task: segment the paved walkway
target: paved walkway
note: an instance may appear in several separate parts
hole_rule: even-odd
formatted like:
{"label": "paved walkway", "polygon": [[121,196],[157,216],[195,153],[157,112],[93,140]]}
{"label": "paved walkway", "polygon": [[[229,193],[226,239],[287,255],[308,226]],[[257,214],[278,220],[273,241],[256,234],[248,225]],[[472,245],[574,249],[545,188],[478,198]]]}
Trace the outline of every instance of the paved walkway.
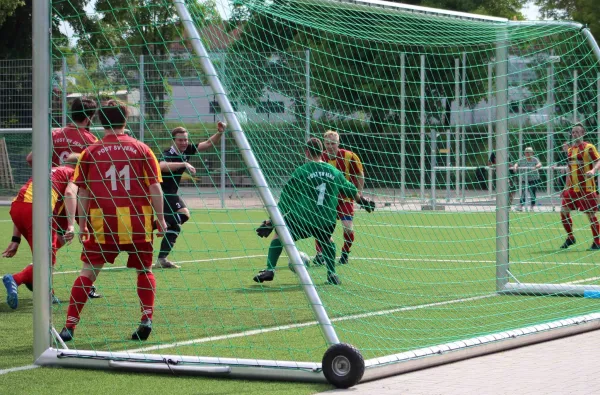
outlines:
{"label": "paved walkway", "polygon": [[323,394],[384,395],[400,394],[421,395],[463,395],[467,394],[488,395],[533,395],[546,394],[567,395],[600,394],[600,330],[493,354],[357,385],[353,389],[328,391]]}

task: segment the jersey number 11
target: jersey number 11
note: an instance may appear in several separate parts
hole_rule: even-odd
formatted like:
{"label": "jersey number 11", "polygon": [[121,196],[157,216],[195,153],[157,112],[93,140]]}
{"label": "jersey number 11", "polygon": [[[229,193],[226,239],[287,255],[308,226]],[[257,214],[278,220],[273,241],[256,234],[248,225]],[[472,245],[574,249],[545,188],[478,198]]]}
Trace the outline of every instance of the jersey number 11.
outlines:
{"label": "jersey number 11", "polygon": [[116,166],[112,164],[109,169],[105,174],[105,177],[110,178],[112,192],[117,190],[117,174],[119,179],[123,179],[122,186],[124,184],[125,190],[129,191],[131,186],[130,181],[130,169],[129,165],[125,165],[122,170],[117,173]]}

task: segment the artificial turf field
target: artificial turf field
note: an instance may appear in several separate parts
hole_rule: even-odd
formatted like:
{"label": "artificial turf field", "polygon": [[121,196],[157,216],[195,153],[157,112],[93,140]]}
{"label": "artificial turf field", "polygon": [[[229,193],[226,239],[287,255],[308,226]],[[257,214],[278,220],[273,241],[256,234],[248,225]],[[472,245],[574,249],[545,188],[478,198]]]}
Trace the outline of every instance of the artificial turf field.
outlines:
{"label": "artificial turf field", "polygon": [[[356,218],[356,240],[349,265],[337,268],[343,286],[325,285],[325,268],[313,267],[309,271],[341,341],[358,346],[365,359],[594,312],[599,302],[578,297],[502,296],[495,295],[495,213],[401,212],[381,211],[369,215],[360,211]],[[213,356],[319,362],[327,346],[295,275],[288,270],[285,255],[281,259],[274,282],[258,285],[251,278],[264,266],[269,241],[255,237],[254,229],[266,215],[261,210],[194,210],[170,258],[182,264],[181,270],[155,270],[157,290],[153,332],[149,340],[143,343],[128,340],[140,319],[134,272],[124,269],[124,256],[100,274],[96,285],[105,298],[87,302],[73,342],[68,346],[78,349],[197,356]],[[177,388],[177,393],[317,393],[331,387],[324,385],[181,377],[43,368],[0,375],[0,389],[11,388],[10,393],[103,392],[147,393],[147,389],[168,391]],[[558,213],[511,213],[511,271],[521,282],[597,284],[600,277],[598,253],[585,250],[591,243],[590,230],[584,215],[573,215],[578,244],[565,251],[558,251],[565,237]],[[21,286],[19,308],[14,312],[4,303],[5,291],[0,289],[0,370],[32,364],[32,294]],[[76,242],[59,251],[54,277],[55,294],[65,302],[79,270],[80,245]],[[15,258],[1,260],[2,273],[14,273],[32,260],[25,243]],[[8,243],[12,225],[6,207],[0,210],[0,230]],[[59,332],[65,321],[66,303],[53,306],[54,325]],[[313,255],[312,241],[298,242],[299,249]],[[339,228],[335,237],[339,252],[342,236]]]}

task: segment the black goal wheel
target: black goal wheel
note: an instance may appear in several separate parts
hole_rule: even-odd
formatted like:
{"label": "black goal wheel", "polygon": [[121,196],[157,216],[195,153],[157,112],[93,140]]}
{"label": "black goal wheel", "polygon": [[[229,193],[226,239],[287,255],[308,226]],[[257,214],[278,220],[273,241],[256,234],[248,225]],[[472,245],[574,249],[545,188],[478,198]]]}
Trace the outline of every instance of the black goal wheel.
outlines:
{"label": "black goal wheel", "polygon": [[340,343],[331,346],[325,353],[322,360],[322,367],[324,375],[330,384],[338,388],[348,388],[353,386],[359,382],[362,378],[365,370],[364,360],[360,352],[352,345],[344,343]]}

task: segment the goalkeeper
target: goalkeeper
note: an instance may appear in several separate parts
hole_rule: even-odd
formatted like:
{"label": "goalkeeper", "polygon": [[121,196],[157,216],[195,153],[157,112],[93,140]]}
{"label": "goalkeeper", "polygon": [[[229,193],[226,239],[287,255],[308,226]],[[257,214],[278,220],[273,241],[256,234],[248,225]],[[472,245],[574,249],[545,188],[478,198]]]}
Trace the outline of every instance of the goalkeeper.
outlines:
{"label": "goalkeeper", "polygon": [[[323,255],[327,269],[327,283],[338,285],[342,283],[335,271],[335,245],[331,237],[335,228],[337,217],[337,211],[338,195],[352,198],[370,213],[374,210],[375,206],[374,202],[362,197],[354,184],[345,179],[344,174],[329,164],[322,161],[321,156],[323,145],[319,139],[311,138],[306,144],[305,152],[308,162],[296,169],[291,178],[283,188],[278,206],[285,219],[285,223],[294,241],[313,237],[322,245]],[[254,277],[254,281],[260,283],[273,280],[278,259],[284,247],[279,236],[276,232],[269,249],[267,260],[267,269],[261,271]],[[265,220],[256,231],[260,237],[268,237],[274,228],[270,220]]]}

